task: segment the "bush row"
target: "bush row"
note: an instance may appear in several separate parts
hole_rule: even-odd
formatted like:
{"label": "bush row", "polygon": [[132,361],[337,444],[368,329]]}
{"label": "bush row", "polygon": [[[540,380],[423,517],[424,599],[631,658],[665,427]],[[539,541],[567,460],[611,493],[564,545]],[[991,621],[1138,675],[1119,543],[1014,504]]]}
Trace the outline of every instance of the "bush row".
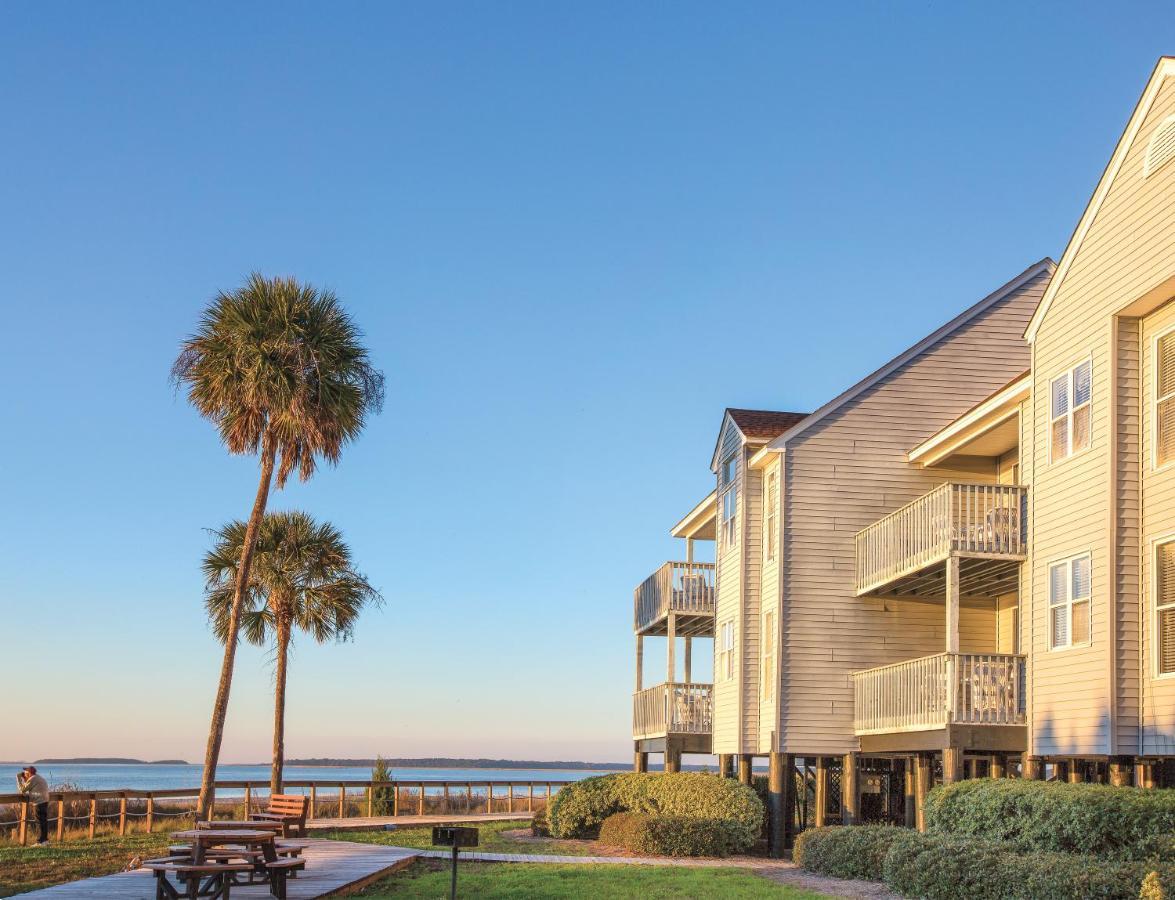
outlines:
{"label": "bush row", "polygon": [[643,813],[657,819],[689,821],[698,820],[726,822],[724,829],[731,843],[730,852],[746,850],[753,846],[763,825],[764,807],[752,789],[733,780],[706,773],[622,773],[586,779],[564,787],[552,799],[548,812],[548,824],[552,836],[566,838],[597,837],[604,821],[613,814],[623,812]]}
{"label": "bush row", "polygon": [[626,812],[610,815],[600,826],[599,840],[603,843],[624,848],[635,853],[674,856],[694,856],[725,857],[738,850],[741,837],[740,826],[728,819],[705,819]]}
{"label": "bush row", "polygon": [[1010,843],[938,834],[925,834],[890,826],[836,826],[805,831],[797,839],[795,861],[806,870],[836,877],[882,880],[896,893],[923,900],[954,900],[963,896],[971,900],[1136,900],[1148,875],[1152,896],[1171,897],[1175,891],[1175,866],[1146,861],[1103,860],[1094,856],[1054,852],[1022,852]]}
{"label": "bush row", "polygon": [[926,799],[927,830],[932,833],[1005,842],[1024,852],[1046,851],[1095,855],[1108,860],[1155,860],[1175,863],[1175,789],[1141,790],[1135,788],[1002,779],[964,781],[934,789]]}

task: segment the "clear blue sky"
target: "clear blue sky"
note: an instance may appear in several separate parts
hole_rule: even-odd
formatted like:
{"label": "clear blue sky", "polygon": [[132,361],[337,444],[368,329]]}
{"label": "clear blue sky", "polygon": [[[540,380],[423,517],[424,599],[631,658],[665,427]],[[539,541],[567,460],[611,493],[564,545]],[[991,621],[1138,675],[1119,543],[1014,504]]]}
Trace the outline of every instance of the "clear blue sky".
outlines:
{"label": "clear blue sky", "polygon": [[[632,678],[631,591],[662,560],[680,555],[666,529],[710,488],[709,457],[723,406],[812,409],[1043,255],[1059,256],[1158,55],[1175,51],[1170,3],[1134,4],[842,4],[836,16],[810,4],[467,3],[463,4],[25,4],[0,8],[0,269],[3,316],[0,534],[3,695],[0,758],[94,754],[199,757],[220,655],[203,622],[198,564],[210,527],[246,513],[257,477],[254,459],[231,458],[166,380],[175,351],[209,297],[254,269],[334,287],[362,325],[390,386],[385,411],[337,468],[275,496],[274,507],[301,506],[339,525],[389,605],[361,623],[353,646],[298,646],[293,663],[288,745],[291,755],[455,755],[627,759]],[[240,658],[224,759],[264,759],[269,745],[270,666],[265,653],[249,649]]]}

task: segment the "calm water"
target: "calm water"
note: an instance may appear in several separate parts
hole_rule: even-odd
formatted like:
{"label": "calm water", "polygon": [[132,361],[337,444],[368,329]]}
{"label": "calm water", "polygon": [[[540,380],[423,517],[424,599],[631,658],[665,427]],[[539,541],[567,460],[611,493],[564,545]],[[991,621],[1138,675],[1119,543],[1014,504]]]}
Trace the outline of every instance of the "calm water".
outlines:
{"label": "calm water", "polygon": [[[66,783],[88,790],[111,790],[125,788],[151,790],[199,788],[203,767],[195,765],[65,765],[46,764],[37,768],[53,788]],[[392,778],[409,782],[415,779],[463,781],[491,780],[514,781],[577,780],[599,774],[603,771],[537,769],[398,768],[391,768]],[[284,780],[365,780],[370,778],[371,770],[365,767],[323,767],[289,766],[284,769]],[[223,765],[218,767],[218,781],[247,780],[267,784],[270,773],[269,767],[261,765]],[[0,765],[0,794],[15,791],[16,776],[22,767],[17,765]],[[242,792],[220,790],[217,796],[228,797]]]}

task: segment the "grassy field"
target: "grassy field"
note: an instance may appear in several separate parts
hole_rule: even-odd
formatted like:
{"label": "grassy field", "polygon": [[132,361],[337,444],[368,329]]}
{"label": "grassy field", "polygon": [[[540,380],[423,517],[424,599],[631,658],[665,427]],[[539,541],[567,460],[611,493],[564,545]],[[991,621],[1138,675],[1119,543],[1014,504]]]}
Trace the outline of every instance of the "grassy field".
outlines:
{"label": "grassy field", "polygon": [[[774,884],[745,870],[730,868],[693,868],[599,864],[570,865],[503,863],[464,863],[459,867],[459,895],[496,900],[540,900],[590,897],[594,900],[629,900],[638,896],[644,900],[667,900],[671,898],[695,898],[705,900],[826,900],[824,895]],[[447,862],[429,860],[414,862],[412,866],[373,885],[356,896],[371,898],[434,898],[447,896],[450,875]]]}
{"label": "grassy field", "polygon": [[[530,838],[522,840],[505,836],[505,832],[524,829],[529,833],[529,823],[520,821],[469,822],[479,828],[479,852],[529,854],[592,855],[599,852],[592,842]],[[339,831],[314,834],[333,839],[421,849],[432,849],[432,830],[430,826],[417,828],[402,828],[392,831]]]}
{"label": "grassy field", "polygon": [[37,847],[0,846],[0,898],[25,891],[73,880],[123,871],[133,857],[147,858],[162,855],[170,841],[168,832],[122,836],[105,836]]}

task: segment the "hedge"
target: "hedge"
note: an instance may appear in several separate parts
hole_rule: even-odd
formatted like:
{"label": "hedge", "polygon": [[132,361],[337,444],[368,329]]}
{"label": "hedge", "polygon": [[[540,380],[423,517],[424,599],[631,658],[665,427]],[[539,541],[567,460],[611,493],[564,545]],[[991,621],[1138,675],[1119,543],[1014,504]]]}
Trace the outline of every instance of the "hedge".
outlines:
{"label": "hedge", "polygon": [[1089,854],[1108,860],[1140,860],[1175,861],[1175,789],[1145,790],[1127,787],[1002,779],[964,781],[933,789],[925,802],[927,828],[930,833],[1006,842],[1022,852],[1044,851]]}
{"label": "hedge", "polygon": [[552,835],[561,838],[595,837],[605,819],[617,812],[647,813],[654,816],[687,820],[720,820],[729,822],[728,832],[732,841],[732,851],[746,850],[753,846],[761,830],[765,816],[764,808],[752,789],[733,780],[706,773],[622,773],[585,779],[564,787],[553,797],[548,810],[548,823]]}
{"label": "hedge", "polygon": [[954,900],[961,897],[978,900],[1137,900],[1144,880],[1152,870],[1168,895],[1175,887],[1175,866],[1159,867],[1140,861],[1108,861],[1089,856],[1050,852],[1025,853],[1008,844],[967,837],[922,834],[904,830],[891,844],[883,866],[884,880],[891,889],[903,895],[924,900]]}
{"label": "hedge", "polygon": [[888,825],[862,825],[858,826],[832,826],[808,829],[800,833],[796,839],[793,855],[795,863],[805,870],[835,877],[874,880],[882,880],[884,859],[890,846],[898,836],[906,833],[904,829]]}
{"label": "hedge", "polygon": [[701,819],[678,816],[653,815],[644,813],[621,812],[609,816],[600,827],[599,838],[601,842],[637,853],[671,856],[695,856],[726,857],[736,850],[741,826],[729,819]]}

